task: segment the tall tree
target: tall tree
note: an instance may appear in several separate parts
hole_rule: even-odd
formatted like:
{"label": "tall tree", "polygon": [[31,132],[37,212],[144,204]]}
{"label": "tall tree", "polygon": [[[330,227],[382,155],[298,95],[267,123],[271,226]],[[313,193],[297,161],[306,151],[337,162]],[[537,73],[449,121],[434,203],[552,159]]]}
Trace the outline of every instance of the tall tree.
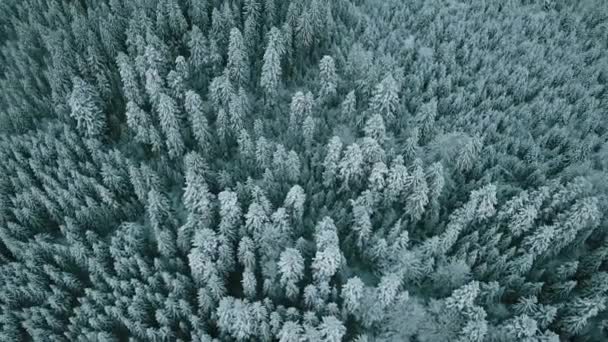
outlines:
{"label": "tall tree", "polygon": [[319,64],[320,76],[320,82],[319,97],[325,100],[329,100],[336,95],[337,79],[336,69],[334,59],[330,56],[325,55],[321,60]]}
{"label": "tall tree", "polygon": [[88,83],[79,77],[74,77],[72,81],[73,85],[73,89],[71,93],[68,101],[71,111],[71,115],[76,121],[78,129],[83,130],[83,134],[89,137],[99,137],[103,134],[106,127],[106,118],[101,106],[101,100],[97,91]]}
{"label": "tall tree", "polygon": [[260,86],[264,89],[267,99],[272,101],[272,99],[276,96],[281,79],[282,72],[281,65],[281,58],[284,53],[284,50],[281,33],[275,26],[267,33],[267,41],[268,41],[263,58],[263,63],[260,81]]}
{"label": "tall tree", "polygon": [[386,121],[390,123],[394,122],[395,116],[396,115],[399,102],[399,88],[397,83],[391,74],[387,74],[381,82],[377,84],[374,89],[370,103],[370,108],[373,113],[382,115],[386,120]]}
{"label": "tall tree", "polygon": [[236,28],[232,28],[230,31],[230,40],[228,50],[228,57],[227,66],[229,78],[236,88],[247,86],[249,77],[249,65],[246,46],[245,46],[241,32]]}
{"label": "tall tree", "polygon": [[157,111],[160,121],[161,128],[166,138],[166,145],[170,157],[175,158],[180,157],[183,153],[185,149],[181,130],[179,109],[176,102],[168,95],[162,93],[159,97],[159,102],[157,107]]}

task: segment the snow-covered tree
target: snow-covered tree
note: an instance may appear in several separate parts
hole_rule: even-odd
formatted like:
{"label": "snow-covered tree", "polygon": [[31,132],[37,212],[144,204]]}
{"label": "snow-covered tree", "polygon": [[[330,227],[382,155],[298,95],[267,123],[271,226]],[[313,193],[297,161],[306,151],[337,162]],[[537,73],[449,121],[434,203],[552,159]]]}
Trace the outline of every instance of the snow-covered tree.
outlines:
{"label": "snow-covered tree", "polygon": [[397,109],[399,102],[399,88],[397,83],[391,74],[387,74],[385,77],[374,89],[372,98],[370,102],[370,108],[373,113],[382,115],[388,123],[392,123],[397,113]]}
{"label": "snow-covered tree", "polygon": [[95,88],[79,77],[72,78],[73,88],[68,101],[71,110],[70,114],[76,121],[78,128],[83,131],[83,135],[90,137],[99,137],[103,134],[106,127],[106,118],[101,106],[101,100],[99,95]]}
{"label": "snow-covered tree", "polygon": [[280,280],[281,284],[285,289],[287,297],[293,300],[297,298],[299,291],[298,282],[302,279],[304,270],[304,260],[299,251],[293,248],[287,248],[282,252],[278,263],[279,271],[281,275]]}
{"label": "snow-covered tree", "polygon": [[241,32],[236,28],[232,28],[230,31],[230,40],[228,50],[228,59],[227,66],[229,78],[237,88],[247,86],[249,74],[249,68],[247,52]]}
{"label": "snow-covered tree", "polygon": [[335,64],[334,59],[330,56],[325,55],[319,63],[320,77],[321,86],[319,90],[319,96],[323,99],[329,99],[336,94],[337,81],[337,77]]}
{"label": "snow-covered tree", "polygon": [[265,90],[267,98],[271,99],[276,96],[281,79],[282,72],[281,67],[281,59],[284,52],[282,37],[280,31],[274,26],[267,35],[267,44],[263,59],[262,74],[261,72],[260,83],[261,87]]}

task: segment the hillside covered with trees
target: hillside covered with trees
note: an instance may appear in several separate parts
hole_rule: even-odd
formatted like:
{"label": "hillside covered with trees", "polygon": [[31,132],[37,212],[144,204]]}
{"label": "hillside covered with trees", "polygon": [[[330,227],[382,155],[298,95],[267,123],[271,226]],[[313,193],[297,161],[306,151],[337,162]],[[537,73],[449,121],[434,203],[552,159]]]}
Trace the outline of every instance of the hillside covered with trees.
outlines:
{"label": "hillside covered with trees", "polygon": [[0,0],[0,341],[109,341],[450,342],[587,342],[608,341],[608,3],[596,0]]}

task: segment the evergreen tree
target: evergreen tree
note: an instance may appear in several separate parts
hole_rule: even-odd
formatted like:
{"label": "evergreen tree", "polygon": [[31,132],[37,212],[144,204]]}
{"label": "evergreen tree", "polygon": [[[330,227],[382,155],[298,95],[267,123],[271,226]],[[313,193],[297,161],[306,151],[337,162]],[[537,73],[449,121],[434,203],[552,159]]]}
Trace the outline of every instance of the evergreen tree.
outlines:
{"label": "evergreen tree", "polygon": [[160,94],[157,110],[160,121],[161,128],[166,138],[167,149],[171,158],[176,158],[182,155],[185,148],[182,136],[180,124],[180,115],[178,111],[177,103],[169,96],[165,94]]}
{"label": "evergreen tree", "polygon": [[208,122],[204,112],[203,111],[203,102],[199,95],[193,91],[187,91],[185,95],[184,105],[193,134],[196,140],[203,151],[207,151],[211,148],[212,137]]}
{"label": "evergreen tree", "polygon": [[73,85],[73,89],[69,97],[69,104],[71,111],[71,116],[76,120],[78,129],[83,130],[83,134],[89,137],[99,137],[104,131],[106,127],[106,119],[101,107],[101,100],[97,91],[85,81],[78,77],[74,77],[72,81]]}
{"label": "evergreen tree", "polygon": [[320,325],[319,326],[319,332],[321,337],[321,341],[332,342],[337,342],[342,341],[343,336],[346,334],[346,329],[342,322],[333,316],[324,316]]}
{"label": "evergreen tree", "polygon": [[362,123],[360,122],[356,112],[357,102],[356,98],[355,91],[350,91],[346,96],[341,105],[341,113],[343,118],[349,122],[355,123],[356,126],[361,126]]}
{"label": "evergreen tree", "polygon": [[412,171],[410,183],[410,193],[407,198],[405,208],[405,212],[410,215],[410,218],[414,221],[419,220],[422,216],[428,203],[428,186],[425,177],[424,171],[422,167],[422,163],[420,160],[416,160],[414,170]]}
{"label": "evergreen tree", "polygon": [[385,189],[385,197],[387,201],[393,202],[397,201],[404,194],[405,190],[409,187],[410,183],[410,177],[409,173],[404,165],[403,157],[397,156],[392,162],[388,174],[387,181],[387,185]]}
{"label": "evergreen tree", "polygon": [[152,151],[159,152],[161,149],[161,137],[155,126],[153,124],[149,114],[145,113],[136,103],[131,101],[127,103],[126,113],[128,127],[135,132],[135,140],[142,143],[151,145]]}
{"label": "evergreen tree", "polygon": [[309,92],[305,94],[301,91],[297,91],[293,96],[291,101],[290,110],[290,117],[289,121],[290,129],[294,130],[298,129],[300,125],[305,117],[309,117],[312,113],[314,101],[312,94]]}
{"label": "evergreen tree", "polygon": [[437,116],[437,99],[432,99],[431,101],[422,105],[419,111],[416,116],[416,121],[419,127],[420,131],[423,141],[429,141],[433,134],[433,130],[435,129],[435,120]]}
{"label": "evergreen tree", "polygon": [[242,33],[236,28],[232,28],[230,32],[230,40],[228,50],[228,57],[227,66],[229,78],[237,88],[247,86],[249,74],[247,51],[243,41]]}
{"label": "evergreen tree", "polygon": [[361,149],[358,144],[354,143],[348,146],[343,156],[338,165],[341,179],[346,184],[358,184],[359,180],[363,175],[363,157]]}
{"label": "evergreen tree", "polygon": [[267,44],[263,59],[263,63],[260,81],[260,86],[264,89],[267,99],[271,100],[277,95],[278,89],[281,79],[282,72],[281,65],[281,58],[284,53],[284,49],[280,31],[274,26],[267,35]]}
{"label": "evergreen tree", "polygon": [[336,93],[337,81],[337,77],[335,64],[334,59],[330,56],[324,56],[321,60],[319,64],[320,76],[321,87],[319,91],[319,97],[323,99],[331,99]]}
{"label": "evergreen tree", "polygon": [[141,88],[139,80],[135,70],[133,66],[132,62],[127,55],[122,52],[119,52],[117,58],[117,62],[119,69],[120,75],[123,85],[123,91],[127,100],[134,103],[134,104],[141,105],[143,104],[143,98],[141,93]]}
{"label": "evergreen tree", "polygon": [[332,137],[327,146],[327,153],[325,159],[323,163],[324,168],[323,175],[323,182],[325,186],[329,186],[334,184],[336,178],[340,167],[339,163],[340,163],[342,149],[343,145],[339,137],[335,136],[336,137]]}
{"label": "evergreen tree", "polygon": [[287,248],[282,252],[278,263],[279,271],[281,275],[280,281],[286,292],[287,297],[293,300],[295,300],[299,293],[299,288],[297,283],[302,279],[304,270],[304,260],[299,251],[293,248]]}
{"label": "evergreen tree", "polygon": [[397,108],[399,104],[399,88],[397,83],[391,74],[387,74],[383,80],[374,88],[373,94],[370,103],[370,108],[373,113],[382,115],[389,123],[392,123],[397,113]]}

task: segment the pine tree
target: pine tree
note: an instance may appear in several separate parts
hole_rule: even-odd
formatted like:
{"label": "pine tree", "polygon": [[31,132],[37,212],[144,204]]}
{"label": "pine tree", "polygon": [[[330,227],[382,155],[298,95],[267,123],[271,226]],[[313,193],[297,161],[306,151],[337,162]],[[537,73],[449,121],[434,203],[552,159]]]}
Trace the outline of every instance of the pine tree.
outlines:
{"label": "pine tree", "polygon": [[126,107],[127,124],[131,130],[135,131],[135,140],[141,143],[151,145],[152,151],[159,152],[161,149],[161,137],[155,126],[153,125],[152,120],[149,115],[140,108],[135,102],[129,101]]}
{"label": "pine tree", "polygon": [[287,162],[286,169],[286,173],[287,179],[291,182],[296,182],[299,180],[300,176],[301,163],[297,153],[295,151],[291,150],[288,155],[286,162]]}
{"label": "pine tree", "polygon": [[399,290],[401,286],[401,281],[400,277],[396,274],[387,274],[382,277],[378,285],[377,292],[378,299],[381,304],[385,307],[389,305],[394,302],[398,294]]}
{"label": "pine tree", "polygon": [[597,297],[585,298],[577,298],[568,304],[566,313],[563,318],[560,319],[560,325],[564,331],[570,334],[575,335],[579,334],[589,322],[589,320],[598,315],[602,311],[606,309],[606,297],[595,296]]}
{"label": "pine tree", "polygon": [[249,66],[247,52],[241,32],[236,28],[232,28],[230,31],[230,40],[228,50],[228,59],[227,66],[229,78],[236,88],[244,87],[248,84],[249,72]]}
{"label": "pine tree", "polygon": [[240,225],[241,217],[241,210],[236,193],[228,190],[218,193],[218,198],[220,205],[220,223],[218,228],[221,233],[228,237],[233,238],[235,237]]}
{"label": "pine tree", "polygon": [[348,312],[352,314],[357,313],[361,305],[363,297],[365,294],[365,288],[364,284],[359,277],[349,278],[347,282],[343,285],[341,293],[342,298],[344,302],[344,307]]}
{"label": "pine tree", "polygon": [[[209,43],[201,30],[197,25],[193,25],[189,35],[188,46],[190,55],[189,56],[189,63],[192,68],[194,75],[200,77],[203,72],[205,68],[209,63],[211,59],[206,55],[210,52],[209,49]],[[190,3],[203,3],[198,1],[193,1]]]}
{"label": "pine tree", "polygon": [[374,139],[369,137],[365,137],[360,141],[361,151],[363,156],[364,162],[364,170],[366,171],[370,169],[376,163],[385,160],[385,152],[381,145]]}
{"label": "pine tree", "polygon": [[159,97],[159,101],[157,110],[160,120],[160,126],[167,140],[166,141],[167,148],[170,157],[175,158],[180,157],[183,153],[185,149],[180,126],[180,115],[178,111],[177,103],[169,96],[165,94],[161,94]]}
{"label": "pine tree", "polygon": [[127,100],[134,103],[138,105],[143,105],[143,98],[141,92],[140,83],[138,77],[134,68],[131,61],[127,55],[122,52],[120,52],[117,57],[117,62],[123,86],[123,91]]}
{"label": "pine tree", "polygon": [[232,93],[229,104],[230,131],[235,135],[243,129],[243,122],[247,115],[248,110],[249,106],[247,96],[242,88],[240,88],[238,93]]}
{"label": "pine tree", "polygon": [[257,281],[254,273],[250,268],[246,268],[243,272],[242,280],[241,282],[245,296],[249,298],[255,298],[257,293]]}
{"label": "pine tree", "polygon": [[329,100],[336,95],[337,79],[336,69],[334,59],[330,56],[325,55],[321,60],[319,64],[320,76],[320,82],[321,86],[319,92],[319,97],[325,100]]}
{"label": "pine tree", "polygon": [[373,191],[374,193],[378,194],[382,194],[384,189],[387,184],[387,180],[386,177],[388,173],[388,169],[384,163],[380,161],[375,163],[371,171],[368,179],[369,189]]}
{"label": "pine tree", "polygon": [[416,116],[416,121],[418,125],[420,131],[421,137],[424,142],[428,141],[432,138],[433,132],[435,128],[435,120],[437,116],[437,101],[435,98],[430,101],[425,103],[421,106],[417,115]]}
{"label": "pine tree", "polygon": [[310,150],[312,146],[314,141],[316,124],[314,118],[311,116],[306,116],[303,123],[301,128],[302,134],[304,141],[305,147]]}
{"label": "pine tree", "polygon": [[367,121],[364,128],[364,132],[367,137],[371,137],[377,141],[381,144],[385,142],[386,138],[386,130],[384,120],[380,114],[375,114]]}
{"label": "pine tree", "polygon": [[209,24],[208,7],[209,3],[205,0],[201,0],[197,1],[188,1],[188,14],[192,21],[193,26],[197,26],[201,28],[206,28]]}
{"label": "pine tree", "polygon": [[291,209],[292,215],[296,220],[301,221],[303,217],[304,210],[304,206],[306,199],[306,195],[303,188],[299,185],[295,185],[290,188],[287,194],[284,201],[284,207]]}
{"label": "pine tree", "polygon": [[340,177],[344,184],[349,185],[355,185],[359,183],[360,179],[363,175],[363,155],[361,149],[358,144],[354,143],[348,146],[343,157],[340,161],[338,166],[339,166]]}
{"label": "pine tree", "polygon": [[330,140],[327,146],[327,153],[323,163],[324,168],[323,175],[323,182],[325,186],[329,186],[333,185],[338,174],[340,167],[341,154],[343,145],[339,137],[335,136],[330,139]]}
{"label": "pine tree", "polygon": [[311,267],[313,271],[313,277],[320,283],[327,281],[337,272],[342,262],[342,256],[339,247],[339,243],[336,228],[332,219],[327,217],[318,223],[316,227],[315,240],[317,247],[317,251],[314,257]]}
{"label": "pine tree", "polygon": [[169,202],[165,195],[153,189],[148,192],[148,215],[155,232],[159,252],[163,255],[169,257],[174,256],[177,252],[176,237],[174,232],[175,226],[175,222],[171,211]]}
{"label": "pine tree", "polygon": [[214,106],[217,110],[226,109],[230,100],[232,96],[235,92],[235,89],[231,83],[230,78],[225,71],[223,74],[214,78],[211,82],[209,86],[209,96],[211,99]]}
{"label": "pine tree", "polygon": [[192,132],[201,149],[204,151],[209,151],[212,138],[207,119],[203,110],[203,102],[199,95],[193,91],[189,90],[185,95],[184,106],[191,126]]}
{"label": "pine tree", "polygon": [[281,58],[285,51],[282,40],[280,31],[274,26],[267,35],[267,41],[268,41],[263,58],[263,63],[260,81],[260,86],[264,89],[267,99],[273,101],[272,99],[277,95],[278,89],[281,79],[282,72],[281,65]]}
{"label": "pine tree", "polygon": [[302,122],[303,118],[310,116],[312,113],[314,101],[312,94],[309,92],[305,94],[299,90],[293,95],[290,106],[290,116],[289,123],[290,127],[293,131],[297,130]]}
{"label": "pine tree", "polygon": [[201,156],[191,151],[185,158],[186,180],[183,196],[184,205],[189,212],[196,215],[197,219],[202,221],[201,223],[208,223],[211,218],[211,212],[213,205],[213,196],[209,191],[208,186],[203,174],[205,165],[200,165],[204,163]]}
{"label": "pine tree", "polygon": [[286,321],[281,328],[277,335],[279,342],[297,342],[302,340],[303,328],[299,323],[291,321]]}
{"label": "pine tree", "polygon": [[354,90],[348,93],[345,98],[341,104],[341,113],[344,120],[348,122],[353,123],[358,127],[362,126],[362,122],[360,122],[356,112],[357,102],[355,92]]}
{"label": "pine tree", "polygon": [[253,143],[249,134],[246,129],[242,129],[239,133],[237,141],[239,148],[239,153],[244,162],[248,164],[248,161],[253,160],[255,152]]}
{"label": "pine tree", "polygon": [[190,69],[188,64],[183,56],[178,56],[175,61],[175,68],[168,73],[167,78],[167,82],[171,90],[171,95],[175,98],[183,101],[186,90],[186,83],[190,78]]}
{"label": "pine tree", "polygon": [[405,211],[413,221],[419,220],[422,216],[428,203],[428,187],[422,165],[422,161],[416,159],[414,169],[412,172],[410,182],[410,193],[406,200]]}
{"label": "pine tree", "polygon": [[363,204],[359,204],[351,200],[353,204],[353,224],[352,228],[356,235],[357,241],[357,247],[362,248],[364,244],[369,238],[372,232],[371,213],[371,208]]}
{"label": "pine tree", "polygon": [[256,161],[258,165],[261,169],[269,168],[272,160],[272,147],[265,137],[261,136],[256,142]]}
{"label": "pine tree", "polygon": [[158,30],[164,38],[170,38],[176,37],[178,39],[182,38],[187,28],[187,24],[180,7],[179,3],[174,0],[162,0],[158,2],[156,14],[156,23]]}
{"label": "pine tree", "polygon": [[397,83],[391,74],[387,74],[385,77],[374,89],[372,98],[370,102],[370,108],[373,113],[382,115],[388,123],[392,123],[397,113],[397,108],[399,104],[399,88]]}
{"label": "pine tree", "polygon": [[249,207],[245,216],[245,228],[249,234],[254,237],[255,240],[260,240],[262,233],[266,228],[269,219],[264,208],[261,204],[256,202],[252,202]]}
{"label": "pine tree", "polygon": [[474,137],[469,139],[465,144],[458,152],[456,160],[456,166],[458,170],[464,173],[469,172],[473,168],[481,150],[481,141],[478,137]]}
{"label": "pine tree", "polygon": [[410,183],[410,176],[404,164],[403,158],[401,156],[397,156],[392,162],[389,170],[388,175],[386,182],[385,195],[386,200],[390,202],[394,202],[398,200],[404,194],[405,190],[409,187]]}
{"label": "pine tree", "polygon": [[83,134],[89,137],[99,137],[104,131],[106,127],[105,119],[105,115],[102,110],[100,97],[97,91],[89,84],[79,77],[74,77],[72,81],[73,85],[73,89],[70,95],[68,102],[71,110],[70,114],[76,121],[78,129],[84,130]]}
{"label": "pine tree", "polygon": [[249,302],[231,297],[224,297],[219,303],[217,310],[217,323],[219,328],[224,331],[237,340],[241,341],[254,337],[255,328]]}
{"label": "pine tree", "polygon": [[311,48],[314,42],[314,28],[311,16],[310,10],[303,10],[297,21],[297,25],[295,29],[298,43],[301,49],[306,49]]}
{"label": "pine tree", "polygon": [[346,333],[346,328],[341,321],[333,316],[324,316],[320,325],[319,326],[319,330],[321,338],[321,341],[328,342],[340,342]]}
{"label": "pine tree", "polygon": [[299,294],[299,288],[297,283],[301,280],[304,274],[304,260],[299,251],[293,248],[287,248],[282,252],[278,263],[279,271],[281,275],[280,281],[286,292],[287,297],[294,301]]}

